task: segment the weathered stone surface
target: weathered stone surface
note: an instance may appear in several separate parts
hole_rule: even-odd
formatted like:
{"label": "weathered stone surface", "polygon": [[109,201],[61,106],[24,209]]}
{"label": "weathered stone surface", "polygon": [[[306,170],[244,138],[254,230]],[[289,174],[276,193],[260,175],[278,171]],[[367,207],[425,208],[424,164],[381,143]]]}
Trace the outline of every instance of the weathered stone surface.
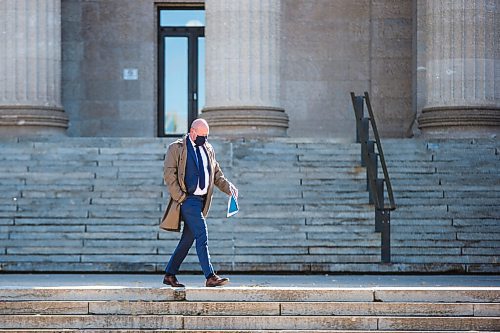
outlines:
{"label": "weathered stone surface", "polygon": [[363,329],[372,330],[377,328],[377,318],[361,317],[303,316],[299,317],[285,316],[274,317],[272,316],[260,316],[250,317],[234,316],[208,317],[198,316],[196,317],[188,317],[184,318],[184,327],[188,329],[255,329],[259,330],[270,329],[307,329],[312,326],[319,329],[331,329],[352,330]]}
{"label": "weathered stone surface", "polygon": [[276,316],[280,315],[280,304],[271,302],[205,302],[173,302],[119,301],[110,301],[106,302],[89,302],[88,307],[89,314],[142,315],[171,315],[194,316],[222,316],[229,315],[252,316],[256,315],[261,316]]}
{"label": "weathered stone surface", "polygon": [[66,315],[75,314],[88,314],[89,307],[88,302],[68,301],[53,302],[41,301],[0,301],[0,315],[5,316],[3,315],[39,314],[60,315],[64,314]]}
{"label": "weathered stone surface", "polygon": [[373,291],[369,289],[358,288],[356,289],[321,289],[307,288],[303,289],[299,288],[272,288],[246,289],[232,288],[228,288],[211,290],[201,289],[186,289],[186,300],[191,301],[267,301],[275,302],[278,301],[327,301],[331,300],[342,301],[373,301]]}
{"label": "weathered stone surface", "polygon": [[181,329],[183,325],[181,316],[149,316],[145,315],[141,316],[108,316],[102,315],[98,316],[80,315],[69,315],[61,316],[41,315],[37,316],[21,315],[12,315],[3,319],[1,324],[2,328],[57,328],[61,329],[68,328],[75,328],[82,329],[100,327],[105,329],[122,328],[134,328],[145,329],[159,327],[168,327],[176,329]]}
{"label": "weathered stone surface", "polygon": [[299,302],[281,303],[281,315],[301,315],[344,316],[350,315],[361,316],[472,316],[474,313],[473,304],[465,304],[445,303],[441,304],[423,303],[410,303],[400,302],[388,303],[374,302],[370,303],[350,302],[338,302],[333,301],[329,302],[311,302],[303,303]]}
{"label": "weathered stone surface", "polygon": [[127,301],[137,301],[141,300],[156,301],[171,301],[179,299],[176,292],[173,288],[145,288],[113,287],[101,288],[97,287],[79,288],[80,287],[65,288],[53,288],[13,289],[0,288],[0,299],[10,301],[102,301],[106,300]]}
{"label": "weathered stone surface", "polygon": [[107,272],[105,273],[120,272],[144,272],[142,273],[161,271],[161,269],[157,269],[156,265],[152,263],[119,263],[115,262],[97,263],[67,262],[48,262],[43,261],[39,262],[1,262],[0,267],[2,271],[14,271],[45,272],[54,272],[63,273],[71,271],[80,271],[100,273]]}
{"label": "weathered stone surface", "polygon": [[[27,331],[51,329],[55,331],[73,329],[89,331],[100,329],[137,333],[147,329],[192,332],[226,331],[241,332],[278,330],[282,332],[321,332],[325,330],[366,332],[377,330],[391,332],[464,331],[496,331],[498,327],[498,297],[489,297],[493,294],[500,295],[500,290],[494,287],[451,288],[421,287],[324,288],[278,287],[172,288],[148,287],[117,287],[106,284],[101,286],[18,288],[20,287],[0,287],[0,330],[20,328]],[[405,301],[376,298],[379,291],[395,293]],[[433,298],[437,294],[444,294],[446,300]],[[449,297],[451,292],[458,292]]]}
{"label": "weathered stone surface", "polygon": [[[165,332],[165,330],[155,330],[145,329],[147,330],[136,329],[132,330],[128,329],[114,329],[113,332],[124,333],[138,333],[161,332]],[[220,330],[207,330],[203,329],[201,330],[168,330],[169,333],[214,333]],[[262,331],[268,333],[303,333],[305,330],[290,330],[286,329],[282,330],[268,330]],[[99,330],[88,329],[82,330],[64,329],[64,332],[71,332],[100,333],[103,331]],[[224,333],[251,333],[260,332],[259,330],[224,330]],[[459,333],[464,331],[437,331],[434,330],[430,331],[418,331],[418,333]],[[307,330],[307,332],[316,333],[333,333],[332,330]],[[352,330],[335,330],[333,332],[338,333],[352,333]],[[16,332],[21,333],[29,333],[34,331],[32,330],[21,330],[17,329]],[[44,330],[41,332],[56,333],[60,332],[60,330]],[[383,331],[386,333],[397,333],[402,331]],[[0,332],[12,332],[12,330],[4,330],[0,329]],[[369,333],[374,331],[362,331],[358,330],[355,332],[364,332]],[[408,331],[406,332],[417,333],[417,331]]]}
{"label": "weathered stone surface", "polygon": [[480,303],[472,305],[474,306],[474,316],[481,317],[498,317],[500,313],[500,304],[496,303]]}
{"label": "weathered stone surface", "polygon": [[443,330],[465,330],[494,331],[500,327],[500,318],[454,318],[452,321],[447,318],[442,318],[422,317],[418,318],[388,317],[383,317],[378,320],[378,328],[384,330],[436,330],[434,329]]}
{"label": "weathered stone surface", "polygon": [[[124,333],[138,333],[161,332],[165,331],[160,329],[159,330],[123,329],[114,329],[113,332]],[[214,333],[218,331],[201,329],[202,330],[169,330],[168,333]],[[283,330],[265,330],[266,333],[303,333],[305,330],[297,330],[289,329]],[[455,333],[464,332],[462,331],[424,331],[420,330],[418,331],[404,331],[410,333],[448,333],[452,332]],[[224,330],[224,333],[255,333],[257,330],[243,330],[240,329],[236,330]],[[331,333],[333,330],[323,330],[308,330],[308,332],[315,333]],[[103,331],[101,330],[84,329],[84,333],[100,333]],[[356,330],[355,333],[373,333],[373,330]],[[16,332],[21,333],[30,333],[35,331],[33,330],[21,330],[17,329]],[[351,330],[336,330],[335,333],[351,333]],[[82,330],[64,329],[64,332],[82,332]],[[59,330],[49,330],[47,329],[42,332],[55,333],[61,332]],[[383,331],[386,333],[396,333],[402,331]],[[10,330],[4,330],[0,329],[0,332],[13,332]],[[477,331],[470,331],[475,333]]]}
{"label": "weathered stone surface", "polygon": [[375,299],[384,302],[402,302],[410,300],[413,302],[444,302],[448,303],[457,302],[461,302],[465,303],[470,302],[500,302],[500,288],[484,288],[480,287],[474,288],[435,288],[420,288],[416,289],[408,288],[393,288],[390,290],[383,288],[377,288],[375,291]]}
{"label": "weathered stone surface", "polygon": [[13,255],[7,254],[5,255],[0,255],[0,261],[5,262],[26,262],[30,263],[43,262],[45,263],[50,262],[80,262],[80,255],[49,254],[45,255],[37,255],[33,254],[25,255]]}

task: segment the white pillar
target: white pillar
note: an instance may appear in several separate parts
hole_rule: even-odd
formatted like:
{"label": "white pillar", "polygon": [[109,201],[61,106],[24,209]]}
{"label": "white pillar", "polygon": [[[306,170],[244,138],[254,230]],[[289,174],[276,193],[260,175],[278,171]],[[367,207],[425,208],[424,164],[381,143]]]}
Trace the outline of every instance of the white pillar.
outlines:
{"label": "white pillar", "polygon": [[68,125],[68,119],[62,107],[61,98],[61,7],[60,0],[0,0],[0,71],[2,79],[0,81],[0,135],[5,136],[9,135],[42,134],[64,133]]}
{"label": "white pillar", "polygon": [[495,16],[500,14],[496,0],[426,0],[426,12],[427,32],[426,45],[427,49],[426,60],[427,103],[419,119],[419,126],[424,134],[452,136],[475,136],[494,133],[500,131],[500,97],[494,86],[500,85],[500,73],[497,69],[500,65],[499,53],[495,54],[500,42],[498,39],[499,31]]}
{"label": "white pillar", "polygon": [[288,117],[280,105],[280,64],[279,60],[280,48],[280,0],[206,0],[206,106],[203,110],[203,117],[210,123],[211,131],[214,135],[259,136],[284,136],[288,127]]}

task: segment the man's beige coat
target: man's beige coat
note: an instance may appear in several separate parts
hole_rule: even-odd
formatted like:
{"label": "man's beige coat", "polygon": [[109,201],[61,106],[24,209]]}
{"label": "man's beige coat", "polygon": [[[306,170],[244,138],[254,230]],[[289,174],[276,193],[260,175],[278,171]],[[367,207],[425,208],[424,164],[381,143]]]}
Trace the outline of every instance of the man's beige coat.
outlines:
{"label": "man's beige coat", "polygon": [[[180,207],[182,203],[186,198],[187,192],[184,181],[187,156],[187,145],[188,136],[174,142],[169,145],[165,158],[164,165],[164,180],[170,196],[167,207],[163,215],[160,228],[169,231],[180,231],[180,224],[181,218]],[[214,185],[226,194],[231,195],[230,187],[231,183],[225,178],[215,157],[215,153],[213,147],[207,142],[205,146],[208,156],[210,167],[210,173],[208,189],[203,209],[203,215],[206,217],[209,211],[213,195]]]}

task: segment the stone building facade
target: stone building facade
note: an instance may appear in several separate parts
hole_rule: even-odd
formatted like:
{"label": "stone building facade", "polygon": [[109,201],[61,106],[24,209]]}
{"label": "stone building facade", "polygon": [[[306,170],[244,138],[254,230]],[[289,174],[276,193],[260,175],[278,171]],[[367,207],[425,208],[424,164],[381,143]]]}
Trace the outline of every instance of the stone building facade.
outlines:
{"label": "stone building facade", "polygon": [[72,136],[117,136],[158,137],[161,81],[159,48],[160,10],[198,8],[204,10],[206,49],[204,64],[206,101],[200,116],[209,119],[213,134],[233,136],[272,136],[353,138],[355,125],[349,92],[370,92],[380,130],[385,137],[407,137],[418,135],[453,137],[496,135],[500,128],[500,0],[208,0],[204,1],[104,0],[0,0],[1,42],[0,60],[0,133],[4,136],[32,134],[60,134]]}

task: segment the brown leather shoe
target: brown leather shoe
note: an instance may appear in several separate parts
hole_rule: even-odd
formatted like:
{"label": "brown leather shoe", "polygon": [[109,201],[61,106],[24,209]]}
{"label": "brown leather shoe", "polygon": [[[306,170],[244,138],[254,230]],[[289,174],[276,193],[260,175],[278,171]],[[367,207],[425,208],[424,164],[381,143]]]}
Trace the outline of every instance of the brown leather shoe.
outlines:
{"label": "brown leather shoe", "polygon": [[230,279],[226,278],[222,278],[214,274],[206,280],[206,287],[213,287],[222,286],[228,283]]}
{"label": "brown leather shoe", "polygon": [[165,275],[163,282],[163,284],[169,285],[173,287],[185,287],[185,285],[181,284],[180,284],[175,275]]}

